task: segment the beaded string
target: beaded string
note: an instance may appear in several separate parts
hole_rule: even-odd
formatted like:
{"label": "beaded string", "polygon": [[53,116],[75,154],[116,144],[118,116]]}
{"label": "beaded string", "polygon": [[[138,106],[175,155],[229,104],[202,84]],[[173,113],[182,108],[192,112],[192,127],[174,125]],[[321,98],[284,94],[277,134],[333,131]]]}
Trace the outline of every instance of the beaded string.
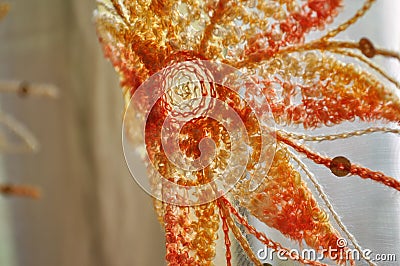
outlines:
{"label": "beaded string", "polygon": [[[322,187],[318,182],[314,176],[308,169],[306,165],[293,153],[286,148],[284,148],[290,156],[300,167],[306,174],[306,175],[311,181],[320,196],[339,227],[343,231],[354,246],[362,255],[363,259],[367,261],[369,265],[375,265],[370,258],[366,257],[361,246],[360,246],[355,238],[349,231],[343,223],[337,212],[335,211],[333,206],[324,191]],[[354,265],[354,260],[350,260],[351,265]]]}
{"label": "beaded string", "polygon": [[[400,61],[400,54],[395,52],[379,48],[375,48],[371,42],[367,38],[362,38],[359,42],[339,41],[332,41],[318,40],[308,43],[301,45],[296,45],[287,47],[280,50],[272,54],[268,51],[262,50],[255,53],[250,57],[246,60],[235,63],[234,62],[234,66],[240,68],[244,67],[248,65],[254,65],[261,62],[283,54],[298,53],[302,53],[302,52],[319,50],[322,51],[329,51],[334,52],[343,49],[358,50],[362,52],[366,57],[371,58],[377,55],[379,55],[390,58],[393,58]],[[354,54],[348,53],[349,56],[353,56]],[[384,72],[382,69],[380,72]]]}
{"label": "beaded string", "polygon": [[39,199],[41,194],[38,188],[30,186],[23,185],[5,184],[0,184],[0,193],[6,196],[11,196],[9,195],[15,196],[32,198],[33,199]]}
{"label": "beaded string", "polygon": [[[365,179],[371,179],[378,182],[390,187],[394,188],[396,190],[400,191],[400,182],[394,178],[387,176],[380,172],[373,171],[369,169],[355,164],[351,164],[351,168],[349,169],[348,173],[353,175],[357,175]],[[331,169],[331,166],[333,159],[322,156],[314,152],[302,145],[298,144],[291,140],[278,133],[276,135],[278,140],[294,148],[295,150],[304,154],[313,161],[318,164],[324,165]]]}
{"label": "beaded string", "polygon": [[[13,136],[17,137],[20,141],[20,143],[15,143],[9,140],[7,136],[0,131],[0,150],[4,152],[15,153],[37,152],[39,148],[39,143],[30,131],[25,126],[10,115],[0,111],[0,124],[9,130]],[[0,80],[0,93],[10,93],[15,94],[23,98],[30,96],[35,96],[51,98],[57,98],[59,94],[58,90],[54,85],[48,84],[37,84],[24,81],[4,80]],[[7,196],[15,196],[36,199],[40,198],[41,194],[40,190],[33,186],[10,184],[0,184],[0,194]],[[2,20],[8,12],[11,7],[5,3],[0,3],[0,20]]]}

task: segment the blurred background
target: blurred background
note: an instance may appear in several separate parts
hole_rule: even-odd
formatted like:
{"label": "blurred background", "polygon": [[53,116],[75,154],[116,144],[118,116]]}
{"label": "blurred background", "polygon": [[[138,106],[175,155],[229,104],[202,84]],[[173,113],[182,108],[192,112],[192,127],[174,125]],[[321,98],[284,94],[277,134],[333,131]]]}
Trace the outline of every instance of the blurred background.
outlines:
{"label": "blurred background", "polygon": [[[37,154],[0,154],[0,182],[5,182],[34,184],[41,188],[43,196],[40,200],[8,197],[0,197],[0,266],[43,266],[64,265],[91,266],[164,265],[164,243],[162,232],[153,212],[151,198],[138,187],[131,177],[124,161],[121,144],[122,99],[116,75],[110,63],[104,59],[98,42],[92,17],[96,1],[62,0],[8,0],[12,7],[9,13],[0,23],[0,80],[25,80],[31,82],[55,84],[61,93],[59,99],[24,97],[12,94],[1,94],[0,111],[9,113],[28,127],[39,140],[41,148]],[[380,185],[355,178],[343,180],[328,178],[326,170],[309,164],[313,171],[318,176],[346,225],[357,238],[362,246],[384,253],[397,253],[400,261],[400,195]],[[329,155],[343,154],[374,169],[379,169],[390,175],[399,177],[400,144],[396,136],[369,136],[339,143],[323,145],[315,148]],[[349,39],[369,36],[377,45],[396,50],[400,49],[400,37],[399,22],[400,4],[395,0],[383,0],[378,2],[371,13],[339,38]],[[348,17],[364,2],[347,0],[344,14],[340,14],[339,21]],[[381,60],[386,70],[399,79],[400,68],[397,62]],[[273,239],[285,242],[277,232],[268,230]],[[380,265],[398,265],[399,262]],[[255,250],[262,247],[255,243]]]}
{"label": "blurred background", "polygon": [[117,76],[110,63],[104,59],[96,36],[95,27],[92,19],[95,1],[35,0],[7,0],[11,7],[10,12],[0,23],[0,80],[25,80],[30,82],[55,84],[59,89],[60,96],[57,100],[37,97],[19,97],[13,94],[1,94],[0,111],[8,113],[27,126],[40,142],[40,150],[35,154],[0,154],[0,179],[2,183],[25,183],[40,186],[43,196],[38,200],[0,196],[0,266],[27,265],[31,266],[76,265],[90,266],[113,265],[163,265],[164,247],[161,228],[153,212],[151,198],[140,189],[131,177],[124,161],[121,143],[122,98]]}

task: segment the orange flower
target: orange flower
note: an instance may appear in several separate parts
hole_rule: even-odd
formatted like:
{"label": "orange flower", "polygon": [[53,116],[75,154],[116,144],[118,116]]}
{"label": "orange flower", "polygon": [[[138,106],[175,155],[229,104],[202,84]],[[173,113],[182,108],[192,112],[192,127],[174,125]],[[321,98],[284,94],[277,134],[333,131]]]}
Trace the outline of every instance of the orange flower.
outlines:
{"label": "orange flower", "polygon": [[[171,93],[156,99],[153,108],[147,113],[138,115],[146,121],[144,140],[148,157],[155,169],[149,171],[149,178],[155,190],[168,191],[172,183],[184,186],[199,186],[209,183],[233,161],[227,154],[233,146],[232,137],[222,122],[202,115],[192,119],[182,127],[178,140],[182,158],[201,161],[202,168],[189,173],[178,168],[168,156],[168,147],[163,145],[164,122],[179,104],[200,96],[204,98],[210,97],[224,103],[240,118],[247,133],[249,161],[234,188],[227,194],[195,206],[179,206],[168,201],[183,195],[164,194],[163,202],[155,198],[155,208],[165,229],[168,265],[212,265],[218,228],[222,228],[225,240],[227,266],[232,264],[230,230],[249,258],[256,265],[262,265],[256,256],[238,224],[267,246],[292,259],[311,265],[326,265],[321,262],[290,255],[289,250],[255,229],[237,209],[241,206],[263,223],[278,230],[287,237],[309,246],[340,265],[349,262],[354,265],[353,257],[343,256],[349,248],[341,243],[342,233],[359,252],[362,248],[343,224],[316,179],[299,158],[299,153],[316,163],[327,167],[337,176],[356,175],[379,182],[400,191],[400,181],[356,164],[341,156],[334,158],[324,157],[302,143],[312,141],[326,141],[352,137],[376,132],[399,133],[398,129],[387,127],[366,129],[334,135],[315,136],[289,132],[295,126],[299,126],[308,132],[316,128],[336,125],[346,121],[379,121],[398,124],[400,120],[400,102],[392,90],[400,88],[399,83],[371,61],[372,57],[381,56],[400,59],[397,53],[377,48],[365,37],[358,42],[332,40],[336,35],[355,23],[369,10],[374,1],[368,0],[353,17],[313,41],[305,42],[305,35],[312,31],[323,31],[338,13],[341,6],[341,0],[275,1],[196,1],[159,1],[99,0],[96,15],[98,34],[105,53],[119,73],[127,108],[133,95],[140,95],[134,103],[138,110],[146,110],[151,98],[161,92],[168,79],[164,74],[177,68],[188,77],[199,75],[196,66],[204,66],[204,60],[225,64],[246,74],[251,80],[244,82],[245,90],[232,91],[223,83],[202,81],[192,87],[174,84]],[[271,113],[277,126],[268,128],[268,137],[274,136],[275,143],[263,143],[263,124],[257,117],[263,113],[255,111],[252,107],[263,94],[270,107],[259,109]],[[208,164],[202,161],[201,140],[210,137],[215,145],[216,158]],[[335,230],[326,214],[319,206],[304,179],[309,179],[342,232]],[[213,64],[204,75],[218,79],[229,74]],[[251,183],[248,177],[257,173],[262,183],[254,189],[248,189]],[[276,155],[268,162],[262,160],[263,149],[273,149]],[[171,183],[158,183],[156,171]],[[348,65],[341,61],[342,57],[350,58],[356,63]],[[155,79],[154,87],[147,86],[147,91],[139,89]],[[201,102],[208,112],[212,107],[210,102]],[[182,114],[188,116],[200,111],[196,109]],[[194,62],[195,66],[187,66],[181,62]],[[262,93],[256,94],[252,81]],[[133,140],[136,133],[130,130]],[[369,264],[373,264],[368,258],[364,257]]]}

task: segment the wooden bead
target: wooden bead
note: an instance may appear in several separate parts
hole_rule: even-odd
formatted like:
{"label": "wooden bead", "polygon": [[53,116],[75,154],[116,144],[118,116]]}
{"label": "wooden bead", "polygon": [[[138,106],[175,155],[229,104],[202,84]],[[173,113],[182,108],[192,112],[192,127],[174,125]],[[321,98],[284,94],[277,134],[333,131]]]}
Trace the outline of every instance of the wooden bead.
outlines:
{"label": "wooden bead", "polygon": [[334,175],[338,176],[339,177],[343,177],[349,174],[351,169],[351,162],[346,158],[342,156],[338,156],[333,159],[330,164],[330,169]]}
{"label": "wooden bead", "polygon": [[360,39],[359,44],[361,52],[367,57],[370,58],[374,57],[376,55],[376,51],[372,43],[369,39],[365,38],[361,38],[363,39]]}

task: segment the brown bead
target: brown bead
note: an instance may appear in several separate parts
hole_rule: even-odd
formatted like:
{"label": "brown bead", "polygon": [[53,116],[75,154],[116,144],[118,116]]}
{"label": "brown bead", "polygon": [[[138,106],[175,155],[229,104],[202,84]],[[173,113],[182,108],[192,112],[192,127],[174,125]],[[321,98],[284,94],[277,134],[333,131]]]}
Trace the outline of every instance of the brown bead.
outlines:
{"label": "brown bead", "polygon": [[28,82],[24,81],[20,84],[19,89],[19,90],[18,94],[22,97],[24,97],[28,95],[29,91],[29,86]]}
{"label": "brown bead", "polygon": [[330,164],[330,169],[333,174],[339,177],[341,177],[345,176],[349,174],[351,169],[351,162],[346,158],[342,156],[338,156],[333,159]]}
{"label": "brown bead", "polygon": [[365,38],[361,38],[359,42],[359,46],[361,51],[366,57],[371,58],[375,56],[376,55],[376,51],[372,43],[369,39]]}
{"label": "brown bead", "polygon": [[5,194],[8,195],[6,194],[11,194],[13,190],[11,186],[9,185],[1,185],[0,188],[0,192]]}

